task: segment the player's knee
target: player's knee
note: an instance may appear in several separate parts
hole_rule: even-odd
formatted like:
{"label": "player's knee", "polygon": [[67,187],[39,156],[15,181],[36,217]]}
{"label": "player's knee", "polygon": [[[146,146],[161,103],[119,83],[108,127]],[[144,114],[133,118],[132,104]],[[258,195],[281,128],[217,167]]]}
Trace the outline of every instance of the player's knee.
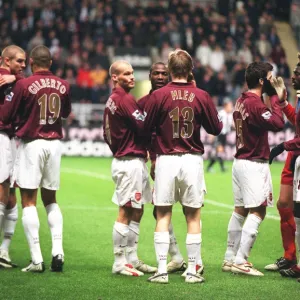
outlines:
{"label": "player's knee", "polygon": [[280,196],[277,202],[277,209],[284,208],[290,207],[289,206],[289,204],[290,202],[287,197]]}
{"label": "player's knee", "polygon": [[294,204],[294,217],[299,218],[300,218],[300,203],[296,202]]}
{"label": "player's knee", "polygon": [[6,215],[6,219],[12,221],[17,221],[18,217],[18,208],[16,204],[12,209],[9,209],[7,214]]}
{"label": "player's knee", "polygon": [[136,222],[139,223],[140,223],[141,220],[144,212],[144,208],[143,205],[141,209],[134,209],[132,215],[131,220]]}

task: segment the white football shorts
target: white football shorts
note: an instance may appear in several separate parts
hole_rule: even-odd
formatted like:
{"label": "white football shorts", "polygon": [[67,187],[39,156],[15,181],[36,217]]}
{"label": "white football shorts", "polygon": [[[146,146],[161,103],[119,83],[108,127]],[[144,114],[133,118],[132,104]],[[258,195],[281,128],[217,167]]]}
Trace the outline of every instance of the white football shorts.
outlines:
{"label": "white football shorts", "polygon": [[42,187],[51,190],[58,190],[60,183],[60,170],[62,147],[60,140],[50,140],[38,139],[31,141],[21,141],[17,151],[17,156],[13,172],[13,179],[20,188],[31,189],[35,189]]}
{"label": "white football shorts", "polygon": [[11,150],[12,156],[13,166],[11,170],[10,177],[10,187],[13,188],[14,186],[13,173],[13,169],[15,164],[17,153],[17,149],[19,142],[16,138],[12,138],[11,141]]}
{"label": "white football shorts", "polygon": [[272,180],[269,165],[268,163],[251,161],[242,159],[234,159],[232,170],[232,180],[234,199],[235,206],[238,207],[252,208],[262,206],[268,206],[272,207],[273,205]]}
{"label": "white football shorts", "polygon": [[203,166],[203,159],[201,154],[194,154],[186,153],[188,154],[164,155],[158,155],[156,162],[155,175],[155,190],[154,205],[159,206],[169,206],[174,204],[178,201],[184,206],[195,208],[200,208],[203,204],[204,200],[204,196],[206,193],[206,189]]}
{"label": "white football shorts", "polygon": [[296,159],[294,175],[293,186],[293,200],[296,202],[300,202],[300,157],[299,155],[297,159]]}
{"label": "white football shorts", "polygon": [[123,157],[121,158],[114,158],[112,162],[111,168],[113,181],[115,182],[115,191],[113,196],[112,201],[119,206],[127,206],[139,209],[144,205],[142,204],[151,203],[152,199],[152,194],[149,180],[148,171],[144,158],[130,157]]}
{"label": "white football shorts", "polygon": [[4,182],[10,178],[13,166],[13,159],[11,147],[11,141],[7,134],[3,132],[0,132],[0,183]]}

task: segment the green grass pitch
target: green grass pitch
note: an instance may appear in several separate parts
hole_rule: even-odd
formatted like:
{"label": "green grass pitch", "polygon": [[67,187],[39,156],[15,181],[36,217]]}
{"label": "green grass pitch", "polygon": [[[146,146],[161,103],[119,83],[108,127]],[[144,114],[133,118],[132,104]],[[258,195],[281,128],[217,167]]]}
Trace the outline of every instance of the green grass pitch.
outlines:
{"label": "green grass pitch", "polygon": [[[19,268],[11,270],[0,270],[0,299],[14,300],[21,299],[86,299],[90,300],[123,299],[234,299],[298,299],[300,294],[300,285],[295,280],[282,278],[276,273],[267,273],[261,278],[252,278],[221,272],[221,265],[226,245],[227,225],[231,214],[232,200],[231,177],[231,163],[227,163],[228,171],[224,173],[219,172],[219,166],[215,166],[216,173],[206,174],[207,193],[205,206],[202,210],[203,229],[202,236],[202,255],[205,266],[205,283],[201,285],[187,285],[179,274],[169,275],[169,285],[150,284],[146,281],[147,275],[139,278],[111,275],[111,269],[113,261],[112,246],[112,227],[117,215],[117,207],[110,202],[114,187],[110,175],[110,167],[111,159],[95,158],[62,158],[61,189],[58,193],[58,200],[64,216],[64,231],[65,267],[63,274],[50,273],[49,268],[51,257],[51,241],[45,213],[40,200],[38,206],[40,221],[40,240],[47,272],[40,274],[22,273]],[[269,208],[268,217],[261,226],[257,240],[251,254],[250,260],[259,270],[263,270],[264,266],[282,255],[282,249],[279,228],[279,220],[276,208]],[[145,209],[144,217],[142,221],[139,245],[139,258],[150,264],[156,265],[153,240],[155,222],[152,216],[152,208],[149,204]],[[30,257],[22,226],[20,209],[19,220],[11,248],[11,257],[21,267],[27,266]],[[173,218],[174,230],[182,252],[186,258],[185,240],[186,226],[179,204],[174,207]],[[280,174],[283,164],[276,163],[271,166],[274,189],[274,198],[277,199],[279,190]]]}

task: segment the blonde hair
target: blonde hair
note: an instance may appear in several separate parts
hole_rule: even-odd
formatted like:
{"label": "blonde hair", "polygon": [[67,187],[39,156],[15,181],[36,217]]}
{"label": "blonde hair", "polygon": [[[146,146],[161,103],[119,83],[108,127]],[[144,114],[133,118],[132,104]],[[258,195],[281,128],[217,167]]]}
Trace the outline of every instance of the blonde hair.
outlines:
{"label": "blonde hair", "polygon": [[193,73],[192,72],[193,66],[193,62],[191,57],[188,52],[181,49],[177,49],[177,50],[170,52],[168,59],[168,68],[172,76],[176,78],[188,78],[189,74]]}

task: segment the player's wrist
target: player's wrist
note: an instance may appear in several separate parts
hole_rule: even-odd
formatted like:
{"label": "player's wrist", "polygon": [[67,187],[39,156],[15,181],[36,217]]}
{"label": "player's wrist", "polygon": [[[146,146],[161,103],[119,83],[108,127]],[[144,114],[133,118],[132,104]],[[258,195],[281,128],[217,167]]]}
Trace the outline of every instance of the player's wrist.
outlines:
{"label": "player's wrist", "polygon": [[289,105],[287,104],[289,104],[287,100],[283,100],[285,101],[279,101],[279,105],[281,109],[283,109]]}

